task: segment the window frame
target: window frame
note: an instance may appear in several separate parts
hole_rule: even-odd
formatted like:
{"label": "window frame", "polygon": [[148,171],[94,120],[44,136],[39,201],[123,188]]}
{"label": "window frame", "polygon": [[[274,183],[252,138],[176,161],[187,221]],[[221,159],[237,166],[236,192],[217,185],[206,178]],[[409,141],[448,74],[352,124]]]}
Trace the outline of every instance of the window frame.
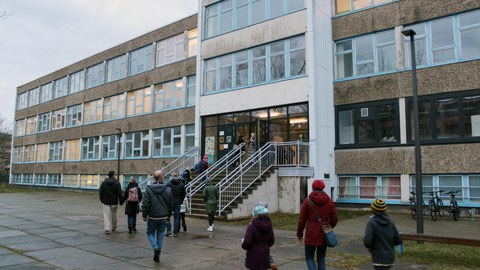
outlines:
{"label": "window frame", "polygon": [[81,139],[74,139],[72,140],[66,140],[64,143],[65,152],[64,156],[64,160],[65,162],[70,161],[80,161],[81,159],[81,148],[82,144]]}
{"label": "window frame", "polygon": [[86,90],[85,89],[85,69],[81,70],[71,74],[69,74],[68,83],[68,94],[72,94]]}
{"label": "window frame", "polygon": [[130,52],[128,58],[128,76],[132,76],[138,74],[151,70],[153,67],[154,51],[153,44],[150,44]]}
{"label": "window frame", "polygon": [[[121,139],[118,134],[112,134],[110,135],[106,135],[102,136],[102,142],[101,149],[102,147],[101,154],[101,159],[104,160],[113,160],[118,159],[119,153],[117,152],[121,149],[119,147]],[[112,137],[114,140],[113,145],[114,143],[113,149],[112,146]]]}
{"label": "window frame", "polygon": [[127,54],[123,54],[106,61],[105,68],[105,83],[107,83],[119,80],[127,77]]}
{"label": "window frame", "polygon": [[50,142],[49,145],[49,156],[48,154],[49,160],[47,161],[52,162],[59,162],[63,161],[63,147],[64,149],[63,141],[58,141],[56,142]]}
{"label": "window frame", "polygon": [[79,104],[67,107],[66,118],[66,127],[73,127],[82,125],[83,105],[84,104]]}
{"label": "window frame", "polygon": [[85,89],[88,89],[96,87],[100,85],[104,84],[105,80],[104,76],[105,76],[104,72],[105,68],[105,64],[106,63],[102,62],[95,65],[86,68],[85,79]]}
{"label": "window frame", "polygon": [[[147,129],[147,131],[139,131],[135,132],[125,133],[124,152],[124,159],[135,159],[148,158],[150,155],[149,151],[150,145],[149,147],[150,139],[150,133]],[[137,157],[134,151],[139,151],[139,155]],[[147,153],[145,155],[144,152],[146,149]],[[148,145],[143,145],[146,143]],[[139,137],[138,139],[137,141],[137,137]]]}

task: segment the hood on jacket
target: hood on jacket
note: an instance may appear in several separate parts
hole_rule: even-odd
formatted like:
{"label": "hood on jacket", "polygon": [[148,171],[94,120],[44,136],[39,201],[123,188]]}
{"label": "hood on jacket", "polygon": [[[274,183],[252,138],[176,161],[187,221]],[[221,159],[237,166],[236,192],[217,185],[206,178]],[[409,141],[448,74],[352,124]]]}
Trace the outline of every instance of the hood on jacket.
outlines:
{"label": "hood on jacket", "polygon": [[128,187],[127,185],[127,189],[134,187],[138,187],[138,184],[136,183],[129,182]]}
{"label": "hood on jacket", "polygon": [[205,183],[206,186],[213,185],[212,181],[210,180],[212,179],[207,178],[206,182]]}
{"label": "hood on jacket", "polygon": [[153,193],[155,194],[159,194],[163,192],[164,192],[167,187],[167,185],[162,183],[154,183],[156,184],[152,184],[148,186]]}
{"label": "hood on jacket", "polygon": [[173,177],[170,179],[170,183],[174,185],[177,185],[181,183],[181,179],[177,177]]}
{"label": "hood on jacket", "polygon": [[388,215],[384,213],[377,213],[371,217],[371,220],[375,223],[381,226],[386,226],[390,224],[391,222],[391,221]]}
{"label": "hood on jacket", "polygon": [[309,197],[312,202],[318,205],[322,205],[326,203],[330,200],[330,197],[325,192],[317,190],[315,190],[309,194]]}
{"label": "hood on jacket", "polygon": [[108,178],[104,181],[106,185],[112,185],[118,182],[118,180],[114,178]]}
{"label": "hood on jacket", "polygon": [[253,226],[261,232],[267,232],[271,230],[272,230],[272,223],[270,217],[260,216],[258,217],[253,219],[251,223],[252,223]]}

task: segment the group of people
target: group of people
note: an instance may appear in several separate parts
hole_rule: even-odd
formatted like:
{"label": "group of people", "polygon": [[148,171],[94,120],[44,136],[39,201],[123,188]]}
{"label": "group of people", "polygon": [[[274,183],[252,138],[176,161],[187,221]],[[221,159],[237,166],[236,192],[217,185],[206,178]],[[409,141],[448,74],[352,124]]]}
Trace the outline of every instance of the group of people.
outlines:
{"label": "group of people", "polygon": [[[105,234],[109,234],[117,228],[116,212],[118,204],[122,205],[126,200],[125,212],[128,217],[128,225],[129,233],[136,232],[136,216],[140,209],[138,204],[143,201],[141,207],[143,221],[147,222],[147,233],[148,239],[154,252],[153,260],[159,263],[164,237],[171,234],[170,219],[173,213],[174,218],[173,233],[176,238],[180,229],[180,211],[186,195],[184,183],[179,178],[174,176],[168,184],[163,183],[163,172],[159,170],[154,173],[154,184],[148,185],[143,195],[135,179],[131,179],[123,194],[118,180],[114,177],[115,173],[111,170],[100,188],[100,199],[103,204]],[[337,225],[338,219],[336,208],[332,200],[324,190],[326,184],[321,180],[314,180],[312,184],[312,191],[304,201],[301,207],[296,234],[298,241],[304,244],[304,248],[306,264],[309,270],[321,270],[326,269],[325,259],[327,247],[322,225],[329,224],[332,228]],[[394,247],[402,243],[397,229],[386,213],[387,206],[384,200],[376,199],[371,204],[372,215],[367,224],[363,241],[365,246],[371,253],[373,269],[389,269],[393,266],[395,258]],[[273,259],[270,255],[270,247],[274,245],[275,241],[272,222],[268,214],[268,202],[259,202],[253,207],[252,218],[240,245],[246,252],[245,266],[249,269],[254,270],[278,269]],[[206,206],[209,226],[207,231],[212,232],[214,228],[214,219],[219,195],[218,190],[207,177],[203,195]],[[183,228],[186,232],[186,225],[183,217]]]}

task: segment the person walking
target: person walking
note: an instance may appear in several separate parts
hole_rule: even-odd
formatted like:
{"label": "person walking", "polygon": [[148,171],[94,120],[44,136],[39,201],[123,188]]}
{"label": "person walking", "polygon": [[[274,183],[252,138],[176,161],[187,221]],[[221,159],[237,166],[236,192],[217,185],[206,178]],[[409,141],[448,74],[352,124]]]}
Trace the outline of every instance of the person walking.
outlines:
{"label": "person walking", "polygon": [[129,183],[124,192],[123,197],[126,198],[125,213],[127,215],[128,231],[129,234],[132,234],[132,232],[137,232],[136,226],[137,216],[139,212],[139,206],[142,199],[142,193],[140,188],[139,188],[135,178],[132,177]]}
{"label": "person walking", "polygon": [[245,150],[245,144],[244,137],[243,135],[239,135],[238,140],[237,138],[236,145],[238,146],[242,144],[244,144],[241,148],[240,150],[238,159],[236,159],[233,165],[234,165],[234,167],[240,166],[242,159],[243,156],[246,151]]}
{"label": "person walking", "polygon": [[373,214],[369,219],[366,228],[363,242],[365,247],[370,251],[372,260],[373,269],[380,270],[389,269],[394,265],[395,257],[395,253],[394,246],[402,244],[402,240],[396,227],[393,221],[392,222],[386,213],[387,209],[387,205],[385,201],[380,199],[376,199],[371,203],[370,207],[373,213]]}
{"label": "person walking", "polygon": [[212,232],[214,227],[214,224],[215,212],[217,208],[217,203],[219,196],[218,188],[215,186],[209,178],[207,178],[205,186],[203,190],[203,198],[206,205],[206,211],[207,209],[209,227],[208,227],[207,231]]}
{"label": "person walking", "polygon": [[244,237],[241,246],[246,251],[245,267],[251,270],[266,270],[269,268],[276,269],[275,264],[272,268],[270,264],[270,247],[274,245],[275,240],[273,231],[272,222],[268,214],[268,209],[263,205],[260,204],[255,206],[252,212],[253,219],[248,226]]}
{"label": "person walking", "polygon": [[100,187],[99,192],[100,201],[102,202],[103,206],[103,213],[105,234],[107,235],[116,230],[117,226],[117,212],[118,204],[123,205],[123,198],[122,193],[121,186],[118,180],[114,177],[115,173],[114,171],[110,171],[107,178],[103,181]]}
{"label": "person walking", "polygon": [[251,133],[248,145],[248,156],[250,157],[254,154],[257,149],[256,142],[256,138],[255,133]]}
{"label": "person walking", "polygon": [[[297,229],[297,238],[300,242],[304,242],[306,264],[309,270],[326,270],[325,259],[327,246],[326,245],[323,233],[322,226],[318,220],[316,212],[320,217],[323,224],[330,224],[332,228],[336,226],[338,219],[337,212],[334,204],[330,197],[323,191],[325,185],[322,180],[316,179],[312,184],[312,191],[304,201],[301,208]],[[303,240],[303,232],[306,226],[305,240]],[[314,257],[316,251],[317,262],[315,264]]]}
{"label": "person walking", "polygon": [[[172,177],[167,186],[170,187],[173,197],[174,205],[173,205],[174,227],[173,234],[174,232],[174,237],[178,237],[178,234],[180,230],[180,212],[181,206],[185,198],[186,194],[186,192],[185,187],[180,178],[176,175],[172,175]],[[170,222],[167,226],[167,235],[168,233],[169,227],[171,232],[171,226]]]}
{"label": "person walking", "polygon": [[161,250],[163,245],[164,235],[167,224],[167,219],[169,219],[173,210],[173,196],[171,190],[167,185],[163,183],[163,174],[161,170],[154,171],[154,184],[147,186],[144,196],[142,206],[142,214],[143,220],[147,222],[147,236],[152,248],[154,251],[153,259],[156,263],[160,261]]}

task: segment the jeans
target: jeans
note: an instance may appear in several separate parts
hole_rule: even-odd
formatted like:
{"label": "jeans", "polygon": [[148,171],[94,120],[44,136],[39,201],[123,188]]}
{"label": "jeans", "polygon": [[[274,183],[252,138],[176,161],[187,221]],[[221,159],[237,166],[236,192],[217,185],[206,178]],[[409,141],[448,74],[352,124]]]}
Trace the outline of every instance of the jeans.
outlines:
{"label": "jeans", "polygon": [[103,205],[104,227],[105,231],[112,231],[112,229],[116,228],[117,224],[117,211],[118,205],[107,205],[103,204]]}
{"label": "jeans", "polygon": [[163,245],[164,235],[166,227],[167,221],[166,219],[158,220],[148,219],[147,224],[147,235],[148,239],[150,242],[152,249],[157,249],[161,250]]}
{"label": "jeans", "polygon": [[128,228],[130,229],[136,227],[136,225],[137,215],[129,215],[127,216]]}
{"label": "jeans", "polygon": [[174,234],[177,234],[180,230],[180,214],[181,204],[177,204],[179,205],[174,205],[174,215],[173,213],[174,219]]}
{"label": "jeans", "polygon": [[[305,254],[306,262],[308,270],[326,270],[325,259],[327,246],[325,245],[320,247],[305,245]],[[316,264],[314,260],[315,250],[317,251],[316,254],[317,258],[317,262]],[[318,269],[317,267],[318,264]]]}

